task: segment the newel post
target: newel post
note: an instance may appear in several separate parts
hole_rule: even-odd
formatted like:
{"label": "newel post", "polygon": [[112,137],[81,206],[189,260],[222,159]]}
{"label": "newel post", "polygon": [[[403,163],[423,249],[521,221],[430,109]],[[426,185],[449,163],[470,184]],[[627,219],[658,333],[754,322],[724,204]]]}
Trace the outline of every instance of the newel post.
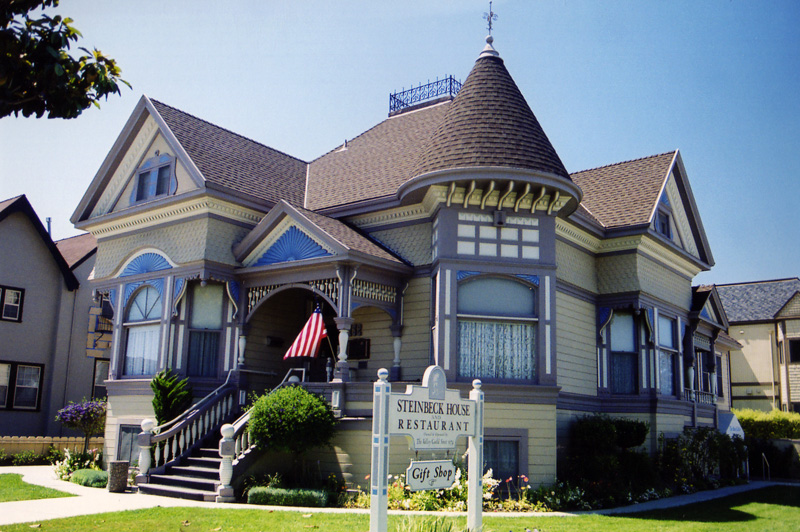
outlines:
{"label": "newel post", "polygon": [[139,456],[139,473],[137,476],[137,483],[145,483],[149,481],[149,472],[151,465],[152,431],[155,427],[155,421],[151,419],[144,419],[141,423],[142,432],[138,436],[138,444],[140,449]]}
{"label": "newel post", "polygon": [[220,430],[222,437],[219,443],[219,454],[222,459],[219,471],[220,485],[217,492],[216,502],[232,502],[235,500],[234,493],[231,483],[233,472],[232,463],[235,451],[234,426],[230,424],[224,424]]}

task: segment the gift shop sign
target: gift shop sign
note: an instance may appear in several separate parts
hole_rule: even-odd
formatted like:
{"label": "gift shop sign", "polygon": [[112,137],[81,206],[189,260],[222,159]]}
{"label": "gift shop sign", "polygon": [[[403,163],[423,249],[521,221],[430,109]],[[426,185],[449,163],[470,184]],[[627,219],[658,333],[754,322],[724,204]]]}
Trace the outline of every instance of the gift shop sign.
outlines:
{"label": "gift shop sign", "polygon": [[404,435],[409,437],[411,449],[418,451],[439,450],[455,450],[458,436],[474,436],[476,429],[476,410],[474,400],[462,399],[458,390],[446,390],[446,381],[443,372],[433,372],[430,381],[421,385],[408,385],[405,393],[392,393],[389,402],[389,432],[393,435]]}
{"label": "gift shop sign", "polygon": [[451,488],[456,478],[456,473],[457,469],[451,460],[436,460],[432,461],[412,461],[406,471],[406,485],[413,491]]}

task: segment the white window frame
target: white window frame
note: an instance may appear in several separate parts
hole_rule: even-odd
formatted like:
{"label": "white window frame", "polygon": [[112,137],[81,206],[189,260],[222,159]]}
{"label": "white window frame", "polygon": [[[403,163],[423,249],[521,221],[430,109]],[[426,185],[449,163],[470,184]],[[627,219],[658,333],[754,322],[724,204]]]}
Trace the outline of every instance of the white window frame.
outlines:
{"label": "white window frame", "polygon": [[[154,287],[148,284],[143,284],[131,297],[126,310],[126,318],[129,319],[122,324],[125,331],[125,343],[123,365],[123,376],[128,377],[139,377],[153,375],[158,371],[158,357],[160,346],[161,323],[163,310],[163,302],[161,294],[158,294],[158,299],[156,304],[150,306],[149,310],[158,312],[158,317],[152,317],[150,312],[143,316],[144,319],[138,320],[130,320],[130,314],[137,299],[144,291],[151,290],[157,293],[159,292]],[[145,361],[152,361],[152,358],[138,357],[131,358],[142,358],[143,362],[142,373],[136,372],[129,373],[129,350],[132,345],[130,339],[131,332],[140,334],[145,330],[157,331],[158,338],[152,343],[156,346],[155,359],[155,367],[153,373],[145,372]]]}
{"label": "white window frame", "polygon": [[[39,409],[40,395],[42,387],[42,366],[30,364],[17,364],[17,370],[15,375],[15,379],[13,409],[18,410],[28,410],[35,411]],[[33,406],[22,406],[17,404],[17,400],[18,392],[20,388],[35,390],[35,400]],[[36,386],[30,386],[19,383],[20,373],[20,368],[31,368],[37,370]]]}
{"label": "white window frame", "polygon": [[[0,308],[0,320],[14,322],[21,322],[25,289],[7,286],[0,286],[0,302],[2,302],[2,306]],[[7,300],[12,292],[18,294],[19,298],[17,303],[12,303]],[[15,312],[13,317],[6,317],[6,307],[11,308],[15,308]]]}
{"label": "white window frame", "polygon": [[[669,397],[677,397],[678,393],[677,386],[678,388],[676,365],[678,350],[677,318],[672,316],[658,315],[658,336],[656,340],[658,357],[659,391],[662,395]],[[662,371],[662,365],[665,360],[669,360],[671,393],[664,393],[664,381]],[[662,343],[663,325],[665,321],[669,321],[669,331],[671,339],[671,346]]]}

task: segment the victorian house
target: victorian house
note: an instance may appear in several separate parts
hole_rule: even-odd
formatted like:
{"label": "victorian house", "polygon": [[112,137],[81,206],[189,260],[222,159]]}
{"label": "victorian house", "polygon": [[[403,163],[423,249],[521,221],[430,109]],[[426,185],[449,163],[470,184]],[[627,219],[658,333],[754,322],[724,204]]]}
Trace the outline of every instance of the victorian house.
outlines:
{"label": "victorian house", "polygon": [[[143,419],[152,417],[150,378],[166,367],[190,378],[197,397],[222,398],[216,421],[236,413],[249,391],[264,392],[293,371],[303,385],[326,396],[342,420],[335,449],[319,451],[320,466],[355,484],[369,472],[372,386],[379,368],[387,368],[398,390],[420,379],[429,364],[442,367],[451,386],[467,392],[473,379],[482,379],[486,400],[486,463],[501,475],[525,474],[535,482],[552,482],[571,420],[593,411],[650,421],[652,449],[659,434],[676,435],[686,426],[716,426],[720,409],[728,409],[727,352],[735,343],[726,338],[724,313],[713,289],[692,288],[692,279],[714,263],[680,153],[675,151],[569,174],[490,40],[462,85],[452,78],[393,95],[388,118],[309,163],[275,150],[143,95],[73,215],[72,223],[96,236],[98,247],[92,285],[113,308],[106,456],[132,458]],[[284,361],[283,355],[317,304],[322,311],[329,335],[317,359]],[[392,452],[391,471],[404,472],[410,452]],[[152,465],[170,461],[190,444],[179,443],[177,451]]]}

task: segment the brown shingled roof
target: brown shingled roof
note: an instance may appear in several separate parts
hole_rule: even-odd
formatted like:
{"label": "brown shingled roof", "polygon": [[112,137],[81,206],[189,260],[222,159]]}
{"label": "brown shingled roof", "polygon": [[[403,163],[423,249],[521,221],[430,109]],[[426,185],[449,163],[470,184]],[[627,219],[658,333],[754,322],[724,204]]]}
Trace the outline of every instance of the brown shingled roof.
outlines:
{"label": "brown shingled roof", "polygon": [[556,175],[569,180],[569,175],[529,106],[499,57],[482,54],[475,64],[423,154],[414,172],[414,176],[438,170],[467,167],[494,166],[530,169]]}
{"label": "brown shingled roof", "polygon": [[412,177],[412,173],[420,155],[436,126],[442,121],[450,101],[411,112],[399,114],[385,120],[347,143],[346,149],[342,146],[310,163],[308,175],[307,208],[314,210],[394,195],[402,184]]}
{"label": "brown shingled roof", "polygon": [[305,216],[317,226],[339,242],[348,248],[368,255],[399,263],[404,263],[400,259],[365,236],[338,220],[312,212],[308,210],[297,208],[298,212]]}
{"label": "brown shingled roof", "polygon": [[606,228],[610,228],[646,224],[650,224],[650,218],[676,154],[674,151],[653,156],[574,173],[571,178],[584,192],[581,204]]}
{"label": "brown shingled roof", "polygon": [[63,239],[55,242],[56,247],[71,269],[80,263],[92,252],[97,249],[97,242],[94,236],[89,233],[79,235]]}
{"label": "brown shingled roof", "polygon": [[151,99],[153,105],[209,184],[210,183],[275,203],[281,198],[294,205],[302,205],[305,185],[306,162],[273,149],[162,103]]}

